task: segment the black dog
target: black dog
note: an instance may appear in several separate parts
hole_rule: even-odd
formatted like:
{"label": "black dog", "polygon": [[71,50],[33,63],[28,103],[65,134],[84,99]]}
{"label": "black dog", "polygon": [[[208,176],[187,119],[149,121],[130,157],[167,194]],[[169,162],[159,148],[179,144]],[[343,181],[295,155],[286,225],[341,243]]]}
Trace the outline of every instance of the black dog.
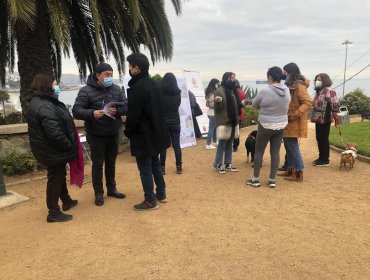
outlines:
{"label": "black dog", "polygon": [[254,162],[255,148],[256,138],[257,134],[257,130],[253,130],[248,136],[246,140],[245,141],[245,146],[247,153],[247,162],[249,162],[249,154],[251,154],[251,162]]}

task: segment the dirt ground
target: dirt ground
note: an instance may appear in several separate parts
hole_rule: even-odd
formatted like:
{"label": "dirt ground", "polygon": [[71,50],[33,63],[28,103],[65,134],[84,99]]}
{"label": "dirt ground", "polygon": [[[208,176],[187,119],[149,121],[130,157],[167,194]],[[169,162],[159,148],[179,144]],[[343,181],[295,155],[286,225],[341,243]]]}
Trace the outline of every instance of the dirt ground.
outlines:
{"label": "dirt ground", "polygon": [[[276,189],[269,189],[266,184],[269,168],[269,155],[266,153],[261,176],[263,184],[260,188],[253,188],[245,185],[245,181],[252,173],[251,163],[246,163],[244,140],[253,127],[243,129],[239,152],[233,154],[235,166],[241,168],[238,173],[217,174],[212,168],[215,150],[205,150],[205,140],[198,140],[198,146],[183,150],[184,174],[176,175],[173,150],[168,152],[166,181],[169,203],[160,205],[159,211],[137,212],[132,210],[133,204],[143,201],[143,194],[135,161],[128,153],[121,154],[117,161],[117,175],[118,189],[126,193],[128,198],[121,200],[106,197],[104,207],[96,207],[93,202],[93,193],[91,183],[84,185],[82,189],[70,188],[72,197],[79,200],[79,205],[69,211],[75,218],[69,223],[46,224],[45,186],[46,180],[37,180],[18,184],[7,188],[32,198],[31,200],[0,211],[0,279],[330,279],[369,279],[370,271],[370,164],[357,161],[353,171],[339,170],[339,154],[331,152],[331,167],[314,167],[311,163],[318,155],[314,133],[314,125],[309,125],[309,139],[303,139],[300,144],[306,166],[303,183],[287,182],[279,178]],[[6,179],[8,183],[16,179]],[[284,156],[283,148],[280,156]]]}

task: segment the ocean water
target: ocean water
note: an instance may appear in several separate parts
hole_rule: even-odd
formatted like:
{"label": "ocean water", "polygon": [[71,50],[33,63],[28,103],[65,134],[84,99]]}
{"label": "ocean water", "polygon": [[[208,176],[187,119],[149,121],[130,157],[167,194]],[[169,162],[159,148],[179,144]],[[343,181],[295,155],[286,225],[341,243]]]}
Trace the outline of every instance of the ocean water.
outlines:
{"label": "ocean water", "polygon": [[[354,90],[358,88],[362,89],[366,95],[370,97],[370,79],[355,79],[348,81],[345,85],[345,92],[347,93]],[[78,90],[71,90],[67,91],[62,91],[59,97],[60,101],[67,105],[73,105],[78,94]],[[267,86],[267,84],[256,84],[256,80],[251,81],[239,81],[242,86],[249,86],[253,88],[257,88],[257,90],[261,90],[263,88]],[[11,97],[10,101],[15,105],[18,110],[20,110],[19,93],[10,93]],[[338,97],[342,97],[342,91],[343,87],[341,86],[335,89],[337,93]],[[314,81],[310,81],[309,93],[313,96],[314,95],[313,82]],[[344,80],[333,80],[333,88],[341,84]],[[204,88],[207,86],[209,81],[203,81]],[[118,85],[122,86],[121,84]]]}

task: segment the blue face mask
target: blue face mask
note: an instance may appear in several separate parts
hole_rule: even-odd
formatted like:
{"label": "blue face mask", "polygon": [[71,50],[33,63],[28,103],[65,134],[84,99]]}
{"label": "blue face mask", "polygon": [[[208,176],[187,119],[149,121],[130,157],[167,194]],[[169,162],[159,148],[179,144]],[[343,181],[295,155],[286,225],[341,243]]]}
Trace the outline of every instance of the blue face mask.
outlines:
{"label": "blue face mask", "polygon": [[60,95],[61,91],[59,86],[58,85],[54,85],[56,86],[53,86],[53,91],[56,95]]}
{"label": "blue face mask", "polygon": [[104,83],[104,87],[108,87],[112,86],[113,82],[112,77],[105,77],[104,80],[103,85]]}

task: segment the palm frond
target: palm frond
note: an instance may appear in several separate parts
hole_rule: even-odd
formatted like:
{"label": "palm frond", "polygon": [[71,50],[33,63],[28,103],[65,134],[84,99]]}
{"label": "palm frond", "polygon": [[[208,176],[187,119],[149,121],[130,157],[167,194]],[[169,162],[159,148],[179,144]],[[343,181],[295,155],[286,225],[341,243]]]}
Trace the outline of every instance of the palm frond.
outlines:
{"label": "palm frond", "polygon": [[29,29],[33,29],[34,23],[34,19],[36,16],[37,9],[35,0],[9,0],[10,8],[10,14],[13,21],[26,24],[26,25]]}
{"label": "palm frond", "polygon": [[180,15],[182,11],[182,1],[180,0],[171,0],[175,9],[177,15]]}
{"label": "palm frond", "polygon": [[69,57],[70,41],[70,29],[66,28],[70,20],[70,17],[68,9],[69,9],[68,1],[52,0],[46,0],[48,10],[48,14],[50,18],[50,26],[53,30],[53,34],[57,43],[63,50],[65,56]]}
{"label": "palm frond", "polygon": [[0,0],[0,85],[5,87],[6,71],[6,67],[12,72],[14,68],[14,56],[15,42],[14,37],[11,31],[11,23],[10,19],[9,6],[6,0]]}
{"label": "palm frond", "polygon": [[102,51],[100,39],[100,31],[101,19],[99,13],[97,0],[89,0],[89,5],[91,13],[92,21],[94,25],[95,33],[95,43],[97,51],[98,54],[99,52],[99,55]]}

